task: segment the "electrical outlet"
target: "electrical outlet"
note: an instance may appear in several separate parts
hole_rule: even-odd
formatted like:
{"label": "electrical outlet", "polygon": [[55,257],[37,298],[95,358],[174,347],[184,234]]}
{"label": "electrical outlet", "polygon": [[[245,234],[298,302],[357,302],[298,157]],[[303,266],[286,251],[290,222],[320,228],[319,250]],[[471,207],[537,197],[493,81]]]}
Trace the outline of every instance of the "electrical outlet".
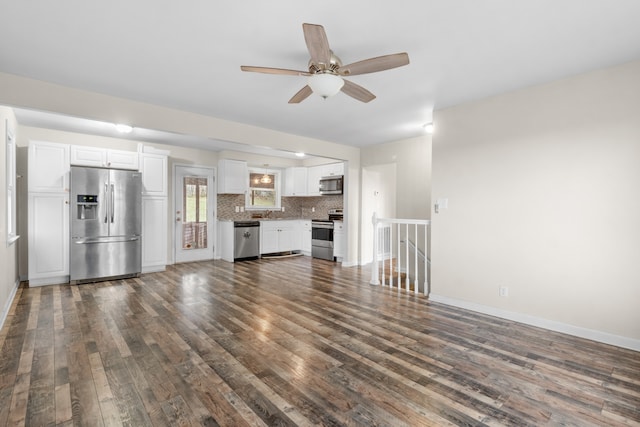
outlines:
{"label": "electrical outlet", "polygon": [[285,212],[285,208],[283,205],[281,208],[282,213],[283,212]]}
{"label": "electrical outlet", "polygon": [[235,212],[238,213],[240,212],[240,208],[239,206],[235,206]]}
{"label": "electrical outlet", "polygon": [[244,212],[244,207],[242,206],[240,206],[240,212]]}
{"label": "electrical outlet", "polygon": [[312,207],[311,211],[313,212],[311,213],[315,212],[315,207]]}
{"label": "electrical outlet", "polygon": [[509,292],[508,287],[504,286],[501,286],[499,289],[499,296],[502,297],[508,297]]}

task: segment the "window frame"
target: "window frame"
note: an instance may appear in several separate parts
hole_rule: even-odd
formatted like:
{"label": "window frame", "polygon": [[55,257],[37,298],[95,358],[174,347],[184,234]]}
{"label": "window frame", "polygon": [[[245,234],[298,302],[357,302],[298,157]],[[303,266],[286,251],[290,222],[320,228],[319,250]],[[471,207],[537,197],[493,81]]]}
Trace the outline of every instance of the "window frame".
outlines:
{"label": "window frame", "polygon": [[[282,195],[281,191],[282,185],[282,171],[278,169],[273,169],[254,167],[249,167],[247,173],[247,178],[249,182],[248,186],[248,190],[245,195],[245,210],[249,211],[270,210],[281,210],[281,199]],[[251,173],[264,175],[266,173],[274,176],[274,183],[275,199],[276,205],[272,206],[255,206],[250,204],[252,191],[251,180]]]}

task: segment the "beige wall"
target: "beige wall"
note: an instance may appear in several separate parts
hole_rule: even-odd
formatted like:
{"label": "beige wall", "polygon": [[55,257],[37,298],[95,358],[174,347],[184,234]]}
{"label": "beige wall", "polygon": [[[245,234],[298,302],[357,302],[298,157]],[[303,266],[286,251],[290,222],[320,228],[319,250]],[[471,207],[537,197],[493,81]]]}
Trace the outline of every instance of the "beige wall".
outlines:
{"label": "beige wall", "polygon": [[[0,327],[2,326],[10,307],[11,300],[17,288],[18,280],[17,255],[18,241],[7,246],[7,220],[6,159],[6,130],[7,124],[12,131],[17,134],[17,126],[15,117],[11,109],[0,106],[0,138],[2,142],[0,144],[0,253]],[[22,222],[22,218],[18,218],[18,221]]]}
{"label": "beige wall", "polygon": [[[436,133],[433,140],[433,199],[448,198],[448,208],[433,216],[432,247],[432,291],[434,299],[469,306],[598,339],[640,349],[640,190],[640,61],[622,65],[435,112]],[[509,297],[499,297],[499,286],[509,287]]]}

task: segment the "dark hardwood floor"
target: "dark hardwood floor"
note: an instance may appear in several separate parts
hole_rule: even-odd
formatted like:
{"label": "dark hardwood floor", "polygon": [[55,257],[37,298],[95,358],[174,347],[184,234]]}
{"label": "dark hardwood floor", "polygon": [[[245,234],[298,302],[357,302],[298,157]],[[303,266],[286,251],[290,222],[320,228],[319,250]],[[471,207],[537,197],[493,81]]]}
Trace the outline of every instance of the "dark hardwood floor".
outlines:
{"label": "dark hardwood floor", "polygon": [[140,278],[74,286],[21,287],[0,336],[0,425],[46,426],[51,425],[158,425],[361,425],[365,426],[476,425],[640,425],[640,353],[518,324],[428,301],[425,297],[369,285],[369,269],[343,268],[336,264],[304,257],[288,259],[251,261],[233,264],[220,261],[175,265],[165,272],[144,275]]}

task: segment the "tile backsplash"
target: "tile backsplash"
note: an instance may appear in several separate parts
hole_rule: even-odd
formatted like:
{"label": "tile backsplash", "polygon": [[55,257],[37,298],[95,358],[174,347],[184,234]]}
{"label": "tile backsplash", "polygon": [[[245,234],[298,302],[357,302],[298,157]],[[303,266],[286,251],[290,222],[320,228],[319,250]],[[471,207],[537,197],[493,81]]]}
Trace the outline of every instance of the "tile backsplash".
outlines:
{"label": "tile backsplash", "polygon": [[[329,196],[305,197],[282,197],[281,202],[286,212],[276,211],[272,212],[269,218],[313,219],[324,219],[328,218],[328,212],[330,209],[343,207],[343,195],[327,195]],[[226,194],[217,194],[217,216],[219,220],[244,220],[251,219],[252,213],[259,213],[263,211],[255,211],[235,212],[235,206],[244,206],[245,200],[244,195]]]}

